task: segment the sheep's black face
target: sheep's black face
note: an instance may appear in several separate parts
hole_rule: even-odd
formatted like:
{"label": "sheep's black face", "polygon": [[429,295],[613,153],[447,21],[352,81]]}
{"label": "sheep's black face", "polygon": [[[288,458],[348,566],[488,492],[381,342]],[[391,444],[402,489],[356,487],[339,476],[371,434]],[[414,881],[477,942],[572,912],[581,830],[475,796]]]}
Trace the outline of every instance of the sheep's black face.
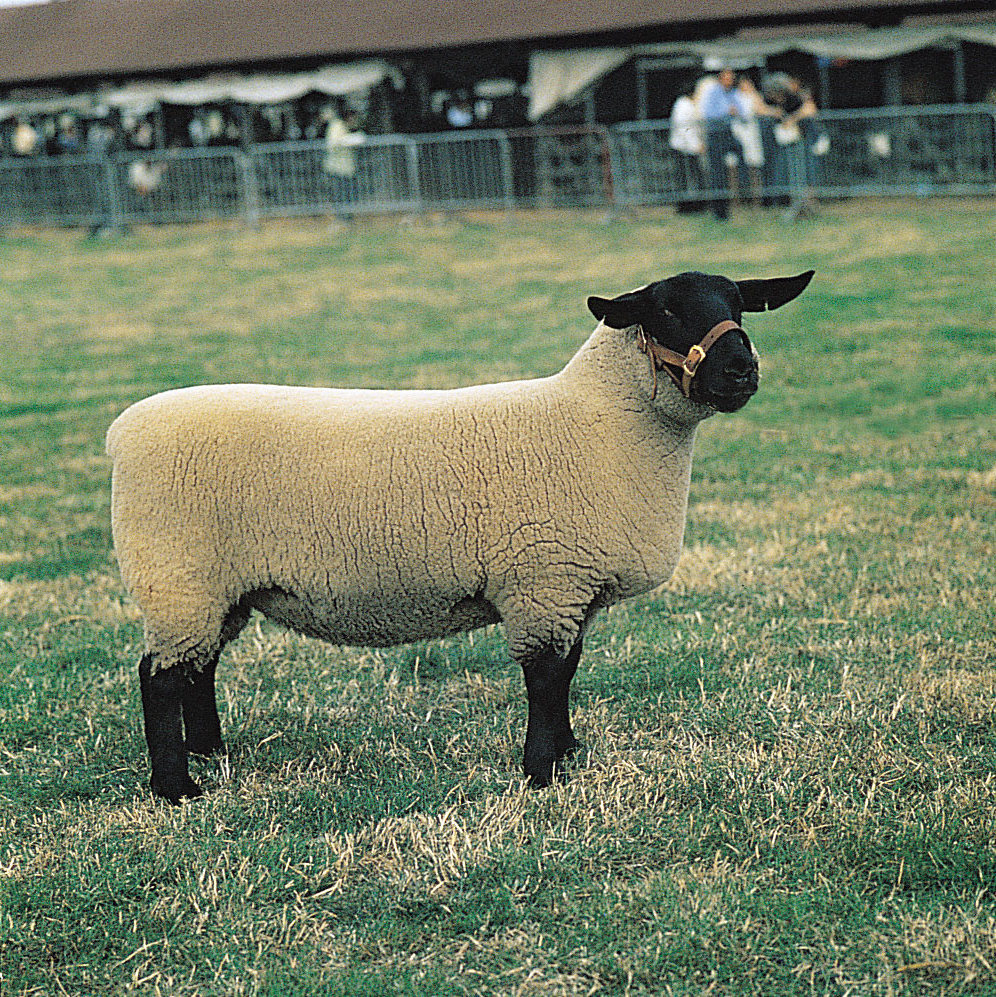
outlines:
{"label": "sheep's black face", "polygon": [[[653,341],[684,357],[719,323],[730,320],[739,326],[744,311],[758,311],[778,307],[796,297],[808,284],[814,272],[809,271],[796,277],[734,282],[722,276],[693,272],[683,273],[613,299],[589,298],[588,305],[595,316],[614,328],[625,328],[638,324]],[[690,399],[723,412],[733,412],[744,406],[758,388],[758,356],[743,331],[736,327],[723,334],[708,350],[690,382]]]}
{"label": "sheep's black face", "polygon": [[[684,356],[719,323],[728,320],[740,325],[743,308],[743,302],[737,285],[724,277],[695,273],[684,273],[653,285],[658,321],[645,331],[658,342]],[[734,328],[722,335],[708,351],[690,384],[690,399],[723,412],[733,412],[744,406],[757,390],[759,381],[758,357],[742,329]]]}
{"label": "sheep's black face", "polygon": [[724,334],[708,352],[690,386],[690,396],[692,400],[705,404],[721,412],[733,412],[743,407],[757,391],[759,384],[759,371],[757,355],[746,335],[737,328]]}

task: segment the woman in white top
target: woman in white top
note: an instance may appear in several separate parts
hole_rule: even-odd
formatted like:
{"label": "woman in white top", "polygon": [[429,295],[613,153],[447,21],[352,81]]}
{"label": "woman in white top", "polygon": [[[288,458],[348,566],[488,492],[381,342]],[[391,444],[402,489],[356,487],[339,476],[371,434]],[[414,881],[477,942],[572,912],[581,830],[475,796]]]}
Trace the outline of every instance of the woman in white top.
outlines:
{"label": "woman in white top", "polygon": [[348,108],[341,117],[333,112],[325,132],[325,146],[324,169],[330,176],[335,213],[341,221],[350,221],[353,216],[353,205],[360,197],[357,173],[357,147],[364,143],[366,136],[358,127],[356,111]]}
{"label": "woman in white top", "polygon": [[706,205],[701,196],[704,175],[702,161],[705,150],[701,115],[694,96],[696,89],[694,83],[690,82],[676,100],[671,110],[668,139],[670,147],[678,153],[680,175],[678,181],[683,192],[679,197],[676,211],[683,213],[705,210]]}

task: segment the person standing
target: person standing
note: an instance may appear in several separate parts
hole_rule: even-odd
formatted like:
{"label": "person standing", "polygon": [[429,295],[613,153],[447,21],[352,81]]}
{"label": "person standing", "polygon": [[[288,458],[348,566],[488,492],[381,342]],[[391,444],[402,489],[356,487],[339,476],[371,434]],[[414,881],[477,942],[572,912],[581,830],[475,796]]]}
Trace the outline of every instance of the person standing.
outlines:
{"label": "person standing", "polygon": [[14,155],[21,158],[33,156],[38,152],[40,141],[38,133],[29,121],[24,118],[18,118],[12,137],[12,147]]}
{"label": "person standing", "polygon": [[326,130],[324,167],[333,183],[333,193],[338,217],[345,221],[352,220],[352,208],[359,196],[357,177],[357,156],[356,147],[364,143],[365,135],[358,127],[358,118],[356,112],[350,109],[345,111],[343,117],[333,114]]}
{"label": "person standing", "polygon": [[678,153],[681,166],[681,180],[684,192],[680,197],[677,206],[679,214],[702,210],[704,203],[702,199],[703,181],[702,158],[705,151],[701,115],[694,98],[695,82],[689,81],[676,100],[671,111],[668,138],[670,147]]}
{"label": "person standing", "polygon": [[705,140],[709,169],[709,185],[711,189],[711,205],[714,216],[719,220],[724,220],[728,217],[730,196],[729,167],[738,163],[741,155],[741,147],[734,134],[732,125],[736,121],[744,121],[750,114],[744,95],[737,88],[736,76],[730,68],[724,68],[719,73],[713,84],[704,91],[701,110],[705,128]]}
{"label": "person standing", "polygon": [[815,101],[796,77],[786,76],[784,87],[778,95],[777,103],[781,113],[775,132],[775,139],[783,149],[786,159],[788,187],[791,199],[788,211],[791,217],[816,213],[817,209],[814,187],[817,181],[816,161],[814,157],[825,155],[830,140],[820,132],[815,119],[818,112]]}

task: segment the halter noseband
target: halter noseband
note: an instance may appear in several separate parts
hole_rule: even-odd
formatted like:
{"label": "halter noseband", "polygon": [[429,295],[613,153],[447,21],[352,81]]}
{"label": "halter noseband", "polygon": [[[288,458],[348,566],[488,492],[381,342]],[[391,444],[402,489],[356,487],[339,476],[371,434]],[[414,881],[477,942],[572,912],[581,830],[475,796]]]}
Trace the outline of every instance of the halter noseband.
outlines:
{"label": "halter noseband", "polygon": [[746,338],[746,333],[739,324],[731,320],[723,320],[711,328],[698,344],[692,345],[686,357],[665,347],[648,337],[642,326],[638,326],[638,346],[648,357],[653,378],[653,389],[651,398],[655,400],[657,393],[657,370],[664,370],[686,398],[690,398],[691,382],[710,348],[726,333],[735,330],[740,331]]}

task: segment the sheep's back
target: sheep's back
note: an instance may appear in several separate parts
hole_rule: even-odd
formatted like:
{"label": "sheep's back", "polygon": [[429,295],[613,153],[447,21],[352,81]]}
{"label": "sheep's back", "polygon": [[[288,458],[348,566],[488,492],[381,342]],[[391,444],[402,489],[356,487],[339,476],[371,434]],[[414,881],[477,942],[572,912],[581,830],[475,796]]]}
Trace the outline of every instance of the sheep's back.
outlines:
{"label": "sheep's back", "polygon": [[[108,451],[113,458],[112,523],[123,579],[147,616],[194,616],[205,599],[224,607],[252,594],[257,606],[298,628],[343,643],[393,643],[468,628],[496,617],[572,621],[594,601],[606,604],[654,586],[668,576],[680,548],[683,523],[687,468],[657,466],[645,443],[626,452],[637,435],[595,385],[573,383],[562,374],[549,378],[445,391],[381,391],[230,385],[183,389],[151,397],[125,410],[108,431]],[[671,511],[655,490],[659,479],[669,492],[677,484]]]}
{"label": "sheep's back", "polygon": [[550,486],[578,473],[576,456],[550,435],[557,402],[545,380],[436,392],[404,392],[233,385],[176,390],[141,401],[121,415],[108,432],[108,451],[115,461],[112,512],[116,546],[127,586],[138,593],[157,585],[148,575],[166,570],[183,576],[174,589],[200,571],[216,580],[218,600],[235,600],[244,592],[293,591],[314,605],[335,598],[340,615],[386,616],[408,602],[405,618],[436,602],[460,607],[453,619],[479,614],[486,593],[497,593],[509,575],[521,573],[522,552],[570,552],[585,527],[567,506],[576,487]]}

